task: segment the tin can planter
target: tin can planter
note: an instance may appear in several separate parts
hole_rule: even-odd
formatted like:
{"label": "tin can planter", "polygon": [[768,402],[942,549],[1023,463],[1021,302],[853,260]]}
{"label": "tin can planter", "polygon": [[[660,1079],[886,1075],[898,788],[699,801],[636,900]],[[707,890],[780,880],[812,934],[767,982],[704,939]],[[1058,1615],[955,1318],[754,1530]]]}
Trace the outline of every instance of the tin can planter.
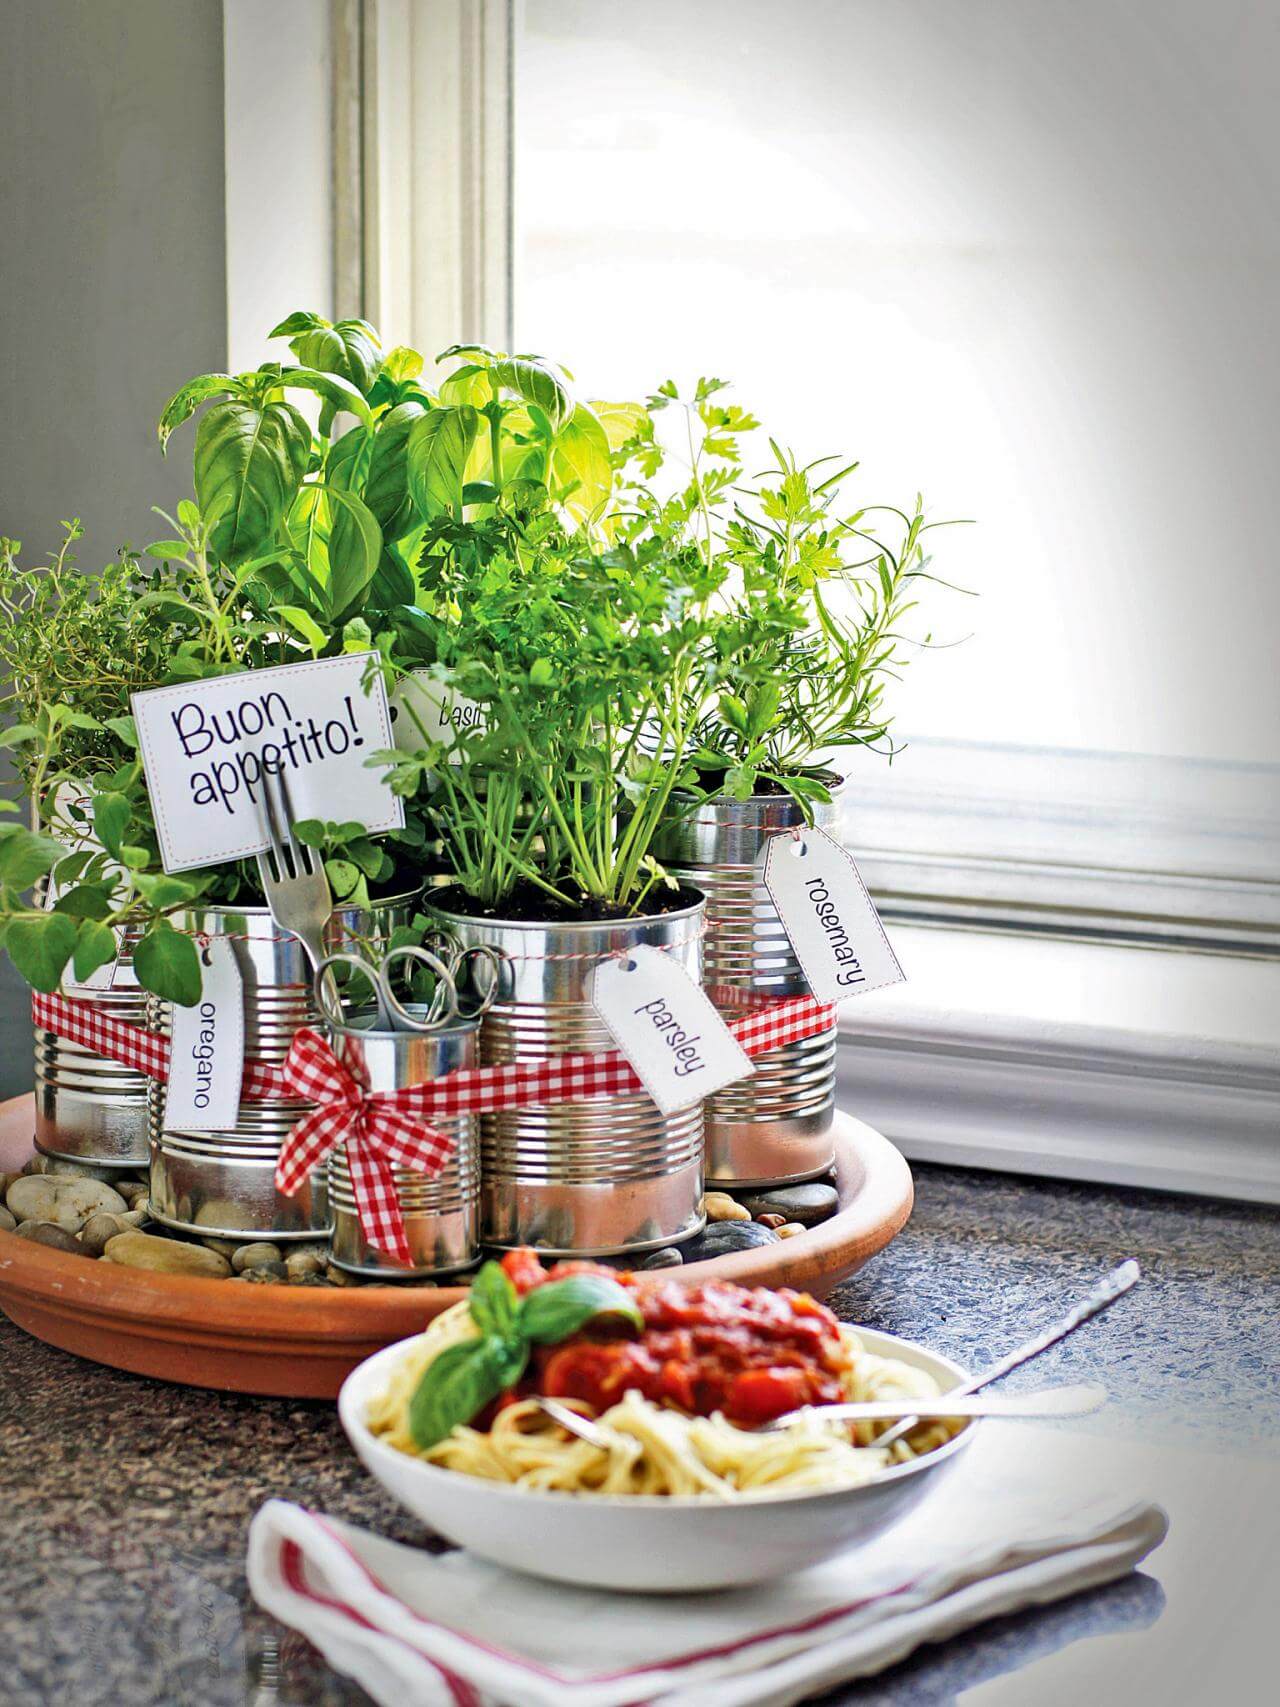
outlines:
{"label": "tin can planter", "polygon": [[[640,1253],[692,1237],[703,1228],[703,1117],[701,1104],[664,1116],[646,1093],[505,1110],[481,1116],[481,1218],[483,1242],[503,1247],[529,1244],[550,1255],[595,1256]],[[454,911],[445,890],[427,898],[427,910],[462,948],[491,947],[504,958],[498,996],[480,1024],[481,1063],[494,1065],[613,1050],[615,1041],[591,1004],[592,978],[602,959],[645,944],[667,950],[695,983],[701,980],[703,901],[660,915],[621,920],[546,923],[481,919]]]}
{"label": "tin can planter", "polygon": [[[287,1101],[242,1101],[234,1130],[213,1132],[170,1128],[164,1122],[165,1086],[152,1080],[149,1097],[150,1203],[153,1217],[170,1228],[192,1234],[239,1240],[313,1240],[328,1233],[331,1225],[324,1168],[317,1168],[308,1186],[291,1198],[276,1191],[274,1176],[280,1150],[292,1126],[310,1105]],[[231,942],[243,984],[245,1057],[282,1065],[298,1027],[321,1023],[312,993],[310,967],[298,938],[279,930],[266,907],[214,908],[194,909],[184,916],[182,927],[199,935],[227,937]],[[354,908],[335,911],[328,928],[331,948],[384,944],[391,930],[413,916],[417,894],[380,903],[371,910]],[[168,1031],[169,1004],[148,998],[148,1020],[153,1030]]]}
{"label": "tin can planter", "polygon": [[[408,1167],[394,1170],[396,1190],[411,1255],[409,1266],[366,1241],[358,1216],[344,1144],[333,1150],[328,1163],[328,1199],[333,1221],[331,1261],[348,1272],[389,1280],[431,1278],[471,1267],[478,1258],[480,1226],[480,1158],[478,1117],[432,1120],[434,1128],[454,1138],[455,1148],[441,1172],[433,1177]],[[478,1064],[478,1021],[460,1021],[433,1033],[374,1031],[372,1014],[360,1017],[349,1027],[328,1027],[334,1053],[358,1081],[372,1091],[396,1091]]]}
{"label": "tin can planter", "polygon": [[[804,814],[789,795],[703,801],[671,820],[661,831],[654,851],[672,874],[699,887],[706,896],[708,930],[704,954],[704,986],[727,1021],[746,1016],[764,999],[803,996],[810,990],[761,877],[763,852],[771,836],[804,826]],[[760,1187],[801,1182],[826,1172],[832,1164],[837,1031],[834,1026],[818,1035],[754,1057],[754,1074],[716,1094],[706,1104],[707,1177],[713,1185]],[[839,798],[813,805],[815,825],[830,832],[839,820]]]}
{"label": "tin can planter", "polygon": [[[50,1158],[137,1172],[148,1164],[148,1077],[57,1033],[38,1026],[34,1029],[35,1148]],[[90,1005],[105,1017],[142,1028],[146,1025],[146,996],[136,983],[127,957],[116,963],[114,985],[107,989],[75,988],[68,993],[75,1000]]]}

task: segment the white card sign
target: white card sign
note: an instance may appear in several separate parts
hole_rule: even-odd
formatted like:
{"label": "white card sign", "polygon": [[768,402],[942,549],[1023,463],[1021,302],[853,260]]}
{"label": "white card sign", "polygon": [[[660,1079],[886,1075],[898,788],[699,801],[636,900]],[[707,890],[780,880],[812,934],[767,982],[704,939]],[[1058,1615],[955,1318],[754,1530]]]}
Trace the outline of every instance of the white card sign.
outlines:
{"label": "white card sign", "polygon": [[651,946],[639,946],[624,957],[604,960],[594,973],[592,1003],[658,1108],[668,1114],[693,1104],[753,1072],[752,1063],[703,992],[691,980],[671,955]]}
{"label": "white card sign", "polygon": [[386,693],[380,678],[364,687],[369,654],[351,654],[134,693],[132,706],[166,872],[232,861],[268,846],[260,812],[264,776],[282,774],[297,818],[356,820],[372,832],[404,827],[403,806],[381,774],[364,763],[372,753],[392,746]]}
{"label": "white card sign", "polygon": [[454,745],[460,731],[484,726],[484,710],[477,702],[456,693],[425,669],[406,674],[396,685],[391,694],[390,708],[395,744],[404,750],[411,751],[422,738]]}
{"label": "white card sign", "polygon": [[890,986],[905,978],[853,859],[844,848],[822,831],[811,827],[796,835],[778,834],[769,839],[764,856],[764,882],[816,999],[830,1003]]}
{"label": "white card sign", "polygon": [[244,1015],[242,981],[233,946],[225,937],[211,937],[201,950],[202,984],[200,1000],[193,1007],[172,1006],[169,1071],[165,1107],[165,1127],[181,1130],[222,1131],[234,1129],[238,1123],[244,1056]]}

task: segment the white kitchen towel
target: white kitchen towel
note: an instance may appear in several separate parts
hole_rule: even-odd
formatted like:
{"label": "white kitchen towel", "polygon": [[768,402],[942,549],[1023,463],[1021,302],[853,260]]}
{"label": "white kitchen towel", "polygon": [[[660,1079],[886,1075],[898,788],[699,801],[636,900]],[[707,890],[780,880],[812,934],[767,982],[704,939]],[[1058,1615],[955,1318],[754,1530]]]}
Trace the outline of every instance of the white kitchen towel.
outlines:
{"label": "white kitchen towel", "polygon": [[1162,1541],[1167,1525],[1162,1511],[1127,1488],[1100,1494],[1094,1485],[1096,1442],[1034,1425],[988,1423],[941,1485],[890,1531],[822,1565],[757,1587],[697,1595],[641,1596],[580,1589],[507,1571],[460,1550],[436,1555],[393,1542],[283,1501],[268,1501],[250,1526],[248,1570],[252,1594],[266,1610],[310,1638],[337,1671],[356,1679],[383,1707],[626,1707],[641,1702],[670,1707],[782,1707],[896,1663],[922,1644],[944,1640],[989,1618],[1055,1600],[1125,1575]]}

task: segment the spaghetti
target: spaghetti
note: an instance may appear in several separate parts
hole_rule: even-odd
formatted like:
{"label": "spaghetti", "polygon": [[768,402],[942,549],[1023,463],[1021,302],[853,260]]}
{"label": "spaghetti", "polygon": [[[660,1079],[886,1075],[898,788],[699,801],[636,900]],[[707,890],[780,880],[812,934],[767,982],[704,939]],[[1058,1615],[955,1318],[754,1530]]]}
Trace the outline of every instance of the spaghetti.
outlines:
{"label": "spaghetti", "polygon": [[[462,1425],[426,1451],[417,1447],[409,1428],[409,1404],[425,1371],[444,1350],[477,1334],[467,1303],[446,1310],[395,1364],[387,1388],[371,1402],[366,1421],[371,1431],[393,1448],[457,1472],[535,1490],[613,1495],[701,1495],[726,1500],[774,1492],[802,1493],[860,1485],[889,1467],[935,1449],[952,1437],[957,1424],[925,1422],[887,1447],[876,1447],[874,1439],[891,1425],[869,1422],[835,1423],[810,1414],[781,1429],[757,1433],[735,1426],[721,1414],[692,1415],[629,1390],[601,1412],[582,1400],[562,1399],[591,1417],[609,1438],[607,1449],[569,1435],[528,1398],[518,1398],[497,1411],[488,1430]],[[854,1330],[839,1325],[840,1394],[849,1401],[937,1395],[933,1379],[907,1363],[869,1353]]]}

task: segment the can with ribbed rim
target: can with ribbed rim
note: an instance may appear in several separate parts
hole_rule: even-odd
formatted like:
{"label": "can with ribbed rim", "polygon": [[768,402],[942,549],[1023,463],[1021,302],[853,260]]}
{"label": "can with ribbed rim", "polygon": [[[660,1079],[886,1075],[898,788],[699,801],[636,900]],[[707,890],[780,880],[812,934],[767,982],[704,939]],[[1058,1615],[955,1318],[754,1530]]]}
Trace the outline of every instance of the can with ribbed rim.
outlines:
{"label": "can with ribbed rim", "polygon": [[[293,1101],[242,1101],[234,1130],[214,1132],[169,1128],[164,1123],[165,1085],[151,1080],[149,1101],[150,1203],[153,1218],[180,1232],[231,1239],[314,1240],[328,1233],[331,1225],[324,1168],[315,1169],[308,1184],[293,1198],[276,1191],[274,1176],[280,1151],[292,1127],[311,1105]],[[197,937],[225,936],[231,944],[243,983],[245,1057],[282,1065],[297,1028],[321,1023],[312,992],[310,967],[299,939],[277,927],[266,907],[209,907],[192,909],[176,922]],[[413,916],[417,893],[376,903],[372,909],[346,908],[334,912],[326,934],[330,948],[384,947],[391,930]],[[169,1030],[169,1004],[150,996],[147,1007],[151,1030]]]}
{"label": "can with ribbed rim", "polygon": [[[763,855],[771,836],[804,827],[805,816],[791,795],[772,795],[739,800],[717,798],[677,808],[659,832],[654,852],[674,876],[698,886],[706,896],[707,935],[704,952],[704,987],[729,1022],[757,1010],[762,1000],[809,995],[809,987],[761,876]],[[711,1184],[734,1187],[779,1185],[813,1179],[832,1166],[837,1033],[834,1025],[822,1033],[754,1057],[754,1074],[717,1093],[706,1104],[707,1177]],[[826,831],[834,830],[841,811],[836,797],[830,803],[813,803],[814,823]],[[840,779],[831,777],[834,794]]]}
{"label": "can with ribbed rim", "polygon": [[[429,1278],[471,1267],[479,1255],[480,1149],[478,1116],[468,1115],[430,1121],[433,1128],[454,1139],[454,1150],[437,1176],[402,1166],[392,1171],[410,1253],[409,1265],[367,1242],[360,1224],[345,1146],[335,1146],[328,1163],[328,1196],[333,1222],[331,1261],[346,1271],[389,1279]],[[479,1021],[459,1021],[434,1032],[376,1031],[372,1013],[355,1016],[347,1026],[328,1028],[332,1048],[357,1081],[371,1091],[393,1091],[412,1087],[477,1064]]]}
{"label": "can with ribbed rim", "polygon": [[[148,1077],[54,1031],[38,1026],[34,1027],[35,1148],[50,1158],[136,1172],[146,1168],[148,1160],[147,1121]],[[138,986],[127,956],[122,956],[113,967],[114,984],[105,989],[75,987],[66,992],[71,999],[90,1006],[105,1017],[142,1028],[146,1026],[146,994]]]}
{"label": "can with ribbed rim", "polygon": [[[481,1116],[482,1235],[486,1243],[507,1247],[528,1244],[550,1254],[576,1256],[640,1253],[695,1236],[703,1226],[703,1117],[701,1104],[665,1116],[644,1093],[506,1110]],[[608,1052],[617,1046],[591,1002],[592,978],[602,959],[645,944],[669,952],[695,983],[701,978],[703,910],[702,897],[666,914],[616,920],[548,923],[471,917],[451,907],[449,891],[435,891],[426,898],[427,909],[460,946],[495,948],[504,959],[498,995],[482,1022],[479,1051],[483,1065],[538,1060],[563,1054]]]}

